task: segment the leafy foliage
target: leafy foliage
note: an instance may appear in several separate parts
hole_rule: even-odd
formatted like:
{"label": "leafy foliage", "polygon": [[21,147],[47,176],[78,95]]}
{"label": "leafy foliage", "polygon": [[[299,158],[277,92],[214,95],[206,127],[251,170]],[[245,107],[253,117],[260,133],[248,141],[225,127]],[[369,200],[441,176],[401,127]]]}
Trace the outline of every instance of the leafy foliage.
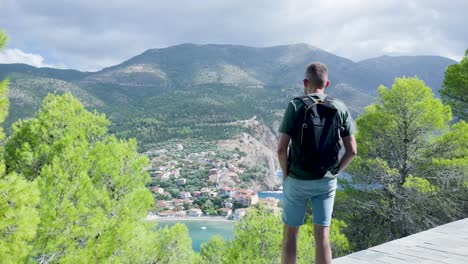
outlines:
{"label": "leafy foliage", "polygon": [[451,105],[453,109],[455,115],[461,119],[466,121],[468,118],[468,50],[467,50],[463,59],[457,64],[450,65],[447,69],[445,73],[445,78],[443,84],[443,88],[440,92],[445,103]]}
{"label": "leafy foliage", "polygon": [[227,242],[223,240],[223,238],[218,235],[216,235],[211,238],[209,242],[202,244],[200,251],[200,255],[202,260],[202,262],[200,263],[213,264],[223,263],[223,256],[222,252],[226,252],[228,248],[228,244]]}
{"label": "leafy foliage", "polygon": [[358,250],[427,229],[466,216],[466,187],[463,187],[467,145],[456,143],[468,136],[465,123],[453,125],[451,132],[448,125],[451,118],[450,107],[444,105],[433,96],[429,87],[425,86],[423,82],[415,78],[397,78],[391,90],[384,87],[379,87],[379,102],[366,108],[366,113],[357,119],[358,129],[357,139],[361,154],[353,163],[350,168],[353,175],[353,184],[340,196],[348,197],[337,199],[337,210],[340,217],[350,225],[344,231],[354,247]]}
{"label": "leafy foliage", "polygon": [[18,263],[23,261],[31,250],[31,241],[35,238],[37,226],[39,222],[38,212],[35,207],[39,202],[39,193],[37,189],[37,184],[26,181],[23,177],[15,174],[10,174],[6,176],[2,175],[0,179],[0,256],[3,263]]}
{"label": "leafy foliage", "polygon": [[448,123],[451,118],[450,108],[434,98],[430,88],[425,86],[423,82],[415,78],[397,78],[390,91],[384,86],[379,87],[379,103],[368,106],[364,115],[357,119],[357,124],[359,128],[359,133],[357,139],[363,157],[375,159],[381,159],[388,163],[389,167],[398,170],[400,175],[399,184],[403,184],[407,175],[413,171],[420,160],[425,158],[423,154],[430,148],[428,138],[448,127]]}
{"label": "leafy foliage", "polygon": [[[50,95],[45,98],[43,109],[32,119],[18,122],[14,125],[13,132],[5,147],[7,158],[6,162],[8,172],[23,174],[28,180],[37,181],[42,202],[39,207],[40,222],[29,261],[62,263],[97,262],[150,263],[171,253],[166,250],[156,251],[158,237],[168,239],[168,235],[154,233],[151,226],[145,222],[148,209],[154,205],[152,195],[145,185],[149,180],[149,174],[143,170],[148,164],[147,158],[137,153],[137,145],[135,139],[121,140],[106,134],[108,122],[103,115],[88,112],[70,93],[60,96]],[[191,241],[178,227],[170,230],[169,235],[181,232],[179,238]]]}
{"label": "leafy foliage", "polygon": [[[37,227],[39,220],[38,213],[35,207],[39,202],[39,194],[36,182],[27,182],[21,174],[13,173],[6,173],[4,159],[4,151],[3,147],[5,136],[2,129],[0,129],[0,139],[1,143],[0,152],[0,258],[3,263],[16,263],[23,262],[31,250],[31,242],[35,238]],[[8,88],[8,81],[6,80],[0,82],[0,123],[3,123],[8,112],[9,101],[7,96]],[[0,48],[2,48],[7,38],[1,31],[0,34]]]}
{"label": "leafy foliage", "polygon": [[191,240],[189,236],[187,226],[178,223],[170,228],[166,227],[162,229],[157,234],[157,240],[158,242],[155,246],[155,252],[161,252],[160,257],[156,258],[154,263],[166,263],[170,264],[183,263],[191,263],[195,262],[197,257],[192,249]]}
{"label": "leafy foliage", "polygon": [[[438,148],[435,152],[433,156],[433,162],[438,165],[444,165],[448,166],[459,167],[468,166],[468,125],[465,121],[461,121],[451,126],[451,131],[443,135],[437,139],[437,144]],[[466,173],[463,174],[467,175]]]}

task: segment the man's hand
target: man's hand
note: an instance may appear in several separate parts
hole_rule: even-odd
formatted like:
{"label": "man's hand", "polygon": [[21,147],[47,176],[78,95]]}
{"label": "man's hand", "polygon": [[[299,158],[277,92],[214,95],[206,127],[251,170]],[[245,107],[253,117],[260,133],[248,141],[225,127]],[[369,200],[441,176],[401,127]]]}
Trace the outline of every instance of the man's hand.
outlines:
{"label": "man's hand", "polygon": [[280,133],[279,140],[277,147],[277,151],[279,163],[283,174],[283,182],[288,176],[288,150],[288,146],[291,139],[292,138],[288,135],[283,133]]}

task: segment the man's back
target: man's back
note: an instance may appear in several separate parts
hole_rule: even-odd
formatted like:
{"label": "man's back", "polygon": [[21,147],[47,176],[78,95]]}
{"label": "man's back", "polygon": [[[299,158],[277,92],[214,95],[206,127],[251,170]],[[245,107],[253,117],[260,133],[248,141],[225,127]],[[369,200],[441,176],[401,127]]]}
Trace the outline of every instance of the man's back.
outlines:
{"label": "man's back", "polygon": [[[301,156],[308,152],[318,151],[309,146],[307,150],[304,138],[317,136],[315,135],[307,135],[314,131],[310,129],[304,129],[305,120],[304,116],[307,106],[298,96],[289,102],[289,103],[279,130],[280,133],[285,133],[291,137],[291,143],[289,146],[289,152],[288,161],[289,167],[288,171],[291,177],[302,179],[319,179],[323,177],[331,178],[336,174],[338,167],[338,159],[335,165],[325,169],[324,173],[320,172],[309,170],[304,166],[300,164]],[[340,138],[348,136],[355,133],[356,129],[350,113],[347,107],[341,100],[333,98],[325,94],[317,93],[311,93],[306,96],[324,102],[329,101],[333,108],[335,108],[337,113],[337,127],[339,138],[335,139],[331,136],[332,138],[325,142],[319,142],[323,145],[327,145],[328,148],[333,149]],[[325,155],[322,147],[322,151],[316,155],[309,155],[320,159],[316,156]],[[327,137],[322,136],[321,141],[326,140]],[[325,129],[324,132],[332,133]],[[325,166],[328,164],[321,164]],[[333,152],[331,155],[335,155]]]}

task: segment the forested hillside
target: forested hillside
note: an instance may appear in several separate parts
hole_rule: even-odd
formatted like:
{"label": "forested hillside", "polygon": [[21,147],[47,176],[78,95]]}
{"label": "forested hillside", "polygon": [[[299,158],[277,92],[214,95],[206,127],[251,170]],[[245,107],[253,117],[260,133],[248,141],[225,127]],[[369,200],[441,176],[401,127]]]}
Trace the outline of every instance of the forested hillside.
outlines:
{"label": "forested hillside", "polygon": [[148,150],[156,144],[169,139],[196,138],[202,140],[228,139],[244,130],[240,127],[231,125],[232,121],[249,119],[254,116],[274,131],[288,101],[291,97],[302,93],[301,83],[305,67],[312,61],[324,61],[328,66],[332,83],[328,93],[338,98],[344,99],[355,116],[362,112],[365,106],[373,102],[379,84],[390,85],[396,76],[417,76],[435,91],[441,87],[445,68],[454,61],[441,57],[431,56],[399,57],[382,57],[356,62],[337,56],[315,47],[303,44],[258,48],[230,45],[205,45],[184,44],[161,49],[151,49],[120,64],[95,72],[41,68],[18,64],[0,64],[0,78],[10,78],[9,98],[11,102],[11,111],[5,122],[7,133],[10,133],[10,125],[19,118],[29,118],[36,111],[47,93],[62,93],[68,91],[78,98],[90,110],[95,109],[106,114],[112,122],[110,131],[121,137],[134,137],[138,139],[140,151]]}

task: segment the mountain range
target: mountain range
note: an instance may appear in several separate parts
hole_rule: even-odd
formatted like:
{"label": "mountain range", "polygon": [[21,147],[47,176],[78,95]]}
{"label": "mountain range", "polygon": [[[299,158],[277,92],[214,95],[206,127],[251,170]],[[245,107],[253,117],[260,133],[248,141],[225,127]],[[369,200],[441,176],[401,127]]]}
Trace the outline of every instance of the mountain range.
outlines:
{"label": "mountain range", "polygon": [[327,65],[332,86],[326,91],[331,95],[345,101],[355,116],[362,112],[365,106],[373,102],[380,84],[390,87],[396,77],[415,76],[423,80],[436,94],[441,87],[446,67],[457,62],[450,59],[438,56],[403,56],[397,57],[383,56],[356,62],[306,44],[286,45],[262,48],[233,45],[206,45],[183,44],[165,48],[148,50],[120,64],[92,72],[35,67],[23,64],[0,64],[0,80],[8,77],[10,81],[10,113],[5,124],[7,133],[11,124],[19,118],[30,118],[38,109],[44,96],[49,92],[62,93],[70,90],[89,109],[104,112],[112,122],[111,131],[123,137],[136,137],[142,144],[142,149],[146,149],[157,143],[174,138],[198,138],[204,140],[230,138],[244,129],[232,125],[233,121],[249,119],[253,116],[275,130],[289,99],[302,92],[301,84],[306,66],[313,61],[321,61]]}

